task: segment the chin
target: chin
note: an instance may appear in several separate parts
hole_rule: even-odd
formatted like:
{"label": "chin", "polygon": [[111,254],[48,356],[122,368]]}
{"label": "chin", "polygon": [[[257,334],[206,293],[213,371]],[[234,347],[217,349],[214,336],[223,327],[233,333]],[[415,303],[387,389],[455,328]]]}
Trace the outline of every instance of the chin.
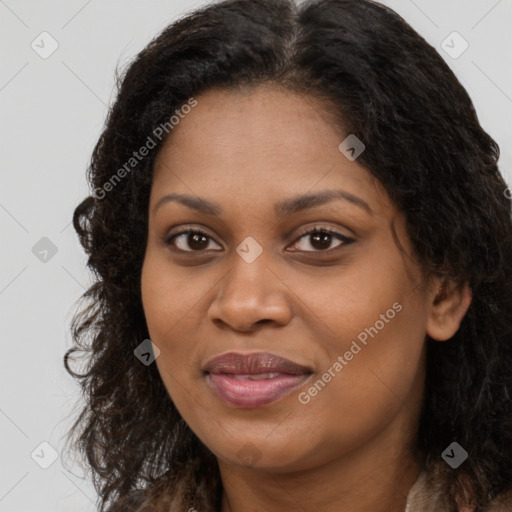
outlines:
{"label": "chin", "polygon": [[[219,449],[212,450],[219,460],[221,460],[230,465],[235,465],[250,469],[280,473],[292,472],[306,469],[311,466],[312,457],[310,452],[306,451],[299,440],[287,443],[283,443],[282,439],[276,442],[272,442],[268,439],[263,437],[251,440],[246,438],[242,440],[229,440],[229,446],[224,446]],[[301,446],[301,452],[297,452],[298,446]]]}

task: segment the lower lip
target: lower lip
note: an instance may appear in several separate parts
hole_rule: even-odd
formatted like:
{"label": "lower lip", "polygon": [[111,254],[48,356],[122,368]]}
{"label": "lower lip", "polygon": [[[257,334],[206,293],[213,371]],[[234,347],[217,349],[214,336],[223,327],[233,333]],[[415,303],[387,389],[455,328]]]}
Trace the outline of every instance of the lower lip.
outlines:
{"label": "lower lip", "polygon": [[289,374],[282,374],[273,378],[257,380],[238,380],[227,374],[207,374],[207,381],[214,391],[221,399],[230,404],[235,406],[248,408],[262,406],[277,401],[290,393],[308,379],[310,374],[293,375]]}

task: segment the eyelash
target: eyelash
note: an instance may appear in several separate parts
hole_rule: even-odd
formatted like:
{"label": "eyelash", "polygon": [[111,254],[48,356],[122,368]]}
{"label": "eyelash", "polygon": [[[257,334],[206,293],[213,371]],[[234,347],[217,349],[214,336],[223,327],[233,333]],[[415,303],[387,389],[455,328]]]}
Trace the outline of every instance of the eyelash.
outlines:
{"label": "eyelash", "polygon": [[[343,243],[333,249],[320,250],[306,251],[302,251],[308,253],[328,253],[336,250],[355,241],[354,240],[330,228],[313,226],[314,227],[303,233],[291,244],[294,245],[303,238],[315,234],[327,234],[335,237]],[[187,228],[166,237],[164,240],[165,245],[172,246],[175,239],[180,236],[194,234],[203,235],[212,240],[213,238],[202,230],[195,228]],[[202,253],[207,252],[204,250],[196,250],[198,251],[190,250],[187,251],[180,249],[175,250],[186,253]]]}

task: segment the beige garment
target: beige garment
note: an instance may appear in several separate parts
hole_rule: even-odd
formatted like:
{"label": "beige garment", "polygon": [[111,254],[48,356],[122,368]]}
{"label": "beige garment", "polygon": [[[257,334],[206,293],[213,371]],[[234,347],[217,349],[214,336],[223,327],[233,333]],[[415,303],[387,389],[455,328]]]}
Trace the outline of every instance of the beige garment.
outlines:
{"label": "beige garment", "polygon": [[[447,470],[442,465],[429,474],[424,469],[420,474],[408,493],[405,512],[451,512],[446,499],[441,490],[443,480]],[[144,499],[149,491],[139,489],[130,492],[126,501],[109,510],[109,512],[153,512],[166,510],[166,512],[190,510],[183,499],[183,494],[174,499],[171,503],[167,502],[156,508],[144,506]],[[512,512],[512,488],[508,492],[501,494],[494,499],[482,512]],[[165,491],[165,478],[159,482],[163,486],[161,490]],[[461,509],[457,512],[475,512],[468,509]],[[197,508],[198,512],[209,510],[204,508]]]}
{"label": "beige garment", "polygon": [[[410,490],[407,499],[407,503],[405,512],[451,512],[446,500],[440,491],[441,483],[438,477],[429,477],[425,471],[422,471],[414,484]],[[484,510],[484,512],[512,512],[512,490],[497,496]],[[473,510],[466,508],[458,510],[460,512],[474,512]]]}

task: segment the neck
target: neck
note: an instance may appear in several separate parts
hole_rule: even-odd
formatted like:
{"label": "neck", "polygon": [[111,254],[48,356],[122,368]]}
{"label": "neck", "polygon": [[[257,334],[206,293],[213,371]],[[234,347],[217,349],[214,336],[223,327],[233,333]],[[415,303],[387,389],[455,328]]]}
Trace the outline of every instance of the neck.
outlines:
{"label": "neck", "polygon": [[398,429],[390,435],[385,444],[387,451],[377,446],[383,441],[376,438],[362,448],[315,468],[287,473],[229,465],[219,460],[223,489],[221,512],[258,512],[262,510],[274,512],[287,512],[291,510],[322,510],[322,512],[338,512],[342,511],[357,512],[405,512],[408,492],[418,477],[422,466],[405,452],[397,453],[395,436],[404,433]]}

